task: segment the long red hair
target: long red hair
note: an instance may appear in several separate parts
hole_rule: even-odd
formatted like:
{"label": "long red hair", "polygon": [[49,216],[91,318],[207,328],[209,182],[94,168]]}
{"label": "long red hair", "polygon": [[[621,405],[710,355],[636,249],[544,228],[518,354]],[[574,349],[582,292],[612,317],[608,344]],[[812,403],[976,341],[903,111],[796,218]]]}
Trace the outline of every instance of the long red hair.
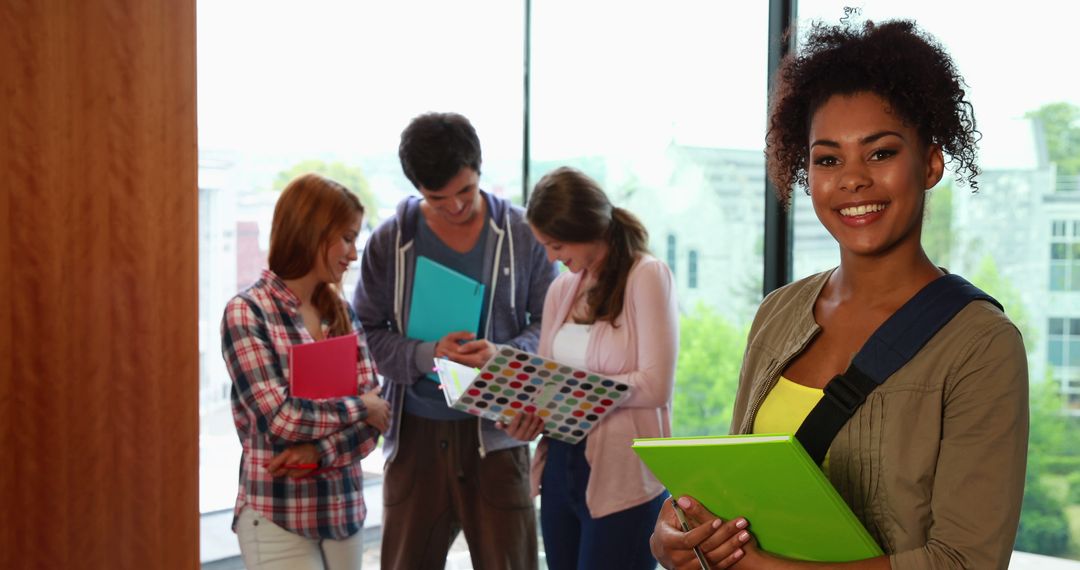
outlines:
{"label": "long red hair", "polygon": [[[317,174],[309,173],[297,177],[288,184],[279,197],[275,206],[271,230],[268,262],[270,270],[282,279],[295,279],[308,275],[320,257],[328,264],[328,247],[331,241],[339,238],[365,211],[358,198],[343,185]],[[312,302],[322,318],[329,322],[329,336],[340,336],[353,330],[341,292],[341,283],[320,283],[314,291]]]}

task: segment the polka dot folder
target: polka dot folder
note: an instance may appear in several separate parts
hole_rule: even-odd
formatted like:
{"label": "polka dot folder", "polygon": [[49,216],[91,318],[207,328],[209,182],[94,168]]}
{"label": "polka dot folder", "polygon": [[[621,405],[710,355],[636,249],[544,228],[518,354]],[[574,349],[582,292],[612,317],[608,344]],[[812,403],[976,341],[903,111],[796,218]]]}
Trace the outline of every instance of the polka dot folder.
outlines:
{"label": "polka dot folder", "polygon": [[579,442],[602,419],[628,397],[631,388],[627,384],[510,347],[500,347],[492,358],[479,369],[461,365],[444,358],[435,358],[435,370],[439,377],[447,404],[454,409],[507,424],[520,412],[535,413],[543,419],[545,435],[571,444]]}

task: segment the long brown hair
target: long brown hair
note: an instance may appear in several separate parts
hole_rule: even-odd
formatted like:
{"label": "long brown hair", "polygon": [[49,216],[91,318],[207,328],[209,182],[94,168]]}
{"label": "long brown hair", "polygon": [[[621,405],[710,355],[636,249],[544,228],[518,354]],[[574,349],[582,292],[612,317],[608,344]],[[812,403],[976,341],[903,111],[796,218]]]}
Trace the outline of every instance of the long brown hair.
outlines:
{"label": "long brown hair", "polygon": [[[318,256],[329,266],[328,247],[332,240],[338,238],[364,211],[359,199],[343,185],[314,173],[307,173],[291,181],[282,192],[275,206],[271,230],[268,262],[270,270],[282,279],[296,279],[307,275],[315,266]],[[352,332],[352,325],[340,291],[340,284],[319,283],[313,293],[312,303],[322,318],[329,322],[329,336],[339,336]]]}
{"label": "long brown hair", "polygon": [[605,241],[609,247],[595,284],[586,294],[588,321],[607,320],[613,324],[624,308],[626,284],[632,267],[640,254],[647,253],[648,234],[643,224],[629,211],[614,206],[597,183],[581,171],[563,166],[547,174],[537,184],[529,197],[526,215],[529,224],[543,234],[561,242],[578,243]]}

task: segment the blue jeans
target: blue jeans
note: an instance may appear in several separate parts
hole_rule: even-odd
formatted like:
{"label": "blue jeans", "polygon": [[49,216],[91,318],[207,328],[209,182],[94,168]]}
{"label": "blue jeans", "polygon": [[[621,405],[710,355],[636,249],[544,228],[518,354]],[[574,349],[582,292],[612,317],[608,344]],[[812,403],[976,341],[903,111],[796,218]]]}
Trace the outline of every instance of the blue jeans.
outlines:
{"label": "blue jeans", "polygon": [[586,505],[585,493],[591,470],[585,457],[585,440],[573,445],[549,439],[547,458],[542,476],[541,505],[541,522],[547,565],[550,570],[591,570],[606,568],[654,570],[657,564],[649,549],[649,540],[663,502],[668,495],[666,491],[659,496],[643,504],[599,518],[591,518]]}

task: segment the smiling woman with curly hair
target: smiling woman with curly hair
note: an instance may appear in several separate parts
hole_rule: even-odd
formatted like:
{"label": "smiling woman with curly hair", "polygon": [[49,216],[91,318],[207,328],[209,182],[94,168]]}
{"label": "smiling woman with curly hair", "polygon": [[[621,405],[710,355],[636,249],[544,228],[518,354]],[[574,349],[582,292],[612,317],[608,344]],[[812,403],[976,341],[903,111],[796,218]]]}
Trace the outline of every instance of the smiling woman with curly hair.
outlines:
{"label": "smiling woman with curly hair", "polygon": [[[894,373],[868,393],[834,437],[805,420],[838,376],[859,378],[852,355],[876,365],[884,359],[860,350],[880,326],[932,283],[937,292],[947,271],[934,265],[921,246],[921,232],[927,191],[942,179],[947,156],[959,182],[976,188],[978,132],[962,79],[944,48],[910,22],[898,21],[858,28],[814,26],[802,51],[782,62],[768,124],[767,149],[768,172],[782,201],[790,205],[793,186],[805,186],[818,218],[840,247],[840,266],[780,288],[764,299],[749,333],[730,430],[736,434],[798,433],[830,442],[821,468],[885,555],[854,561],[831,560],[851,569],[926,568],[1007,568],[1018,524],[1025,476],[1028,422],[1027,356],[1018,330],[991,299],[968,302]],[[669,505],[659,515],[650,543],[656,558],[667,568],[699,568],[695,546],[713,568],[805,568],[812,564],[783,558],[758,547],[752,521],[734,512],[723,522],[692,497],[677,499],[697,528],[683,533]],[[811,536],[821,531],[815,520],[806,520],[796,532]]]}
{"label": "smiling woman with curly hair", "polygon": [[789,203],[793,185],[807,187],[809,148],[807,144],[811,120],[815,112],[832,96],[871,92],[882,98],[901,121],[915,128],[923,143],[939,145],[950,159],[960,184],[969,183],[973,189],[977,188],[976,144],[979,137],[971,104],[965,98],[964,82],[949,56],[937,42],[917,29],[914,23],[907,21],[892,21],[877,25],[869,22],[861,29],[815,25],[801,53],[783,61],[769,119],[767,140],[768,172],[783,202]]}

